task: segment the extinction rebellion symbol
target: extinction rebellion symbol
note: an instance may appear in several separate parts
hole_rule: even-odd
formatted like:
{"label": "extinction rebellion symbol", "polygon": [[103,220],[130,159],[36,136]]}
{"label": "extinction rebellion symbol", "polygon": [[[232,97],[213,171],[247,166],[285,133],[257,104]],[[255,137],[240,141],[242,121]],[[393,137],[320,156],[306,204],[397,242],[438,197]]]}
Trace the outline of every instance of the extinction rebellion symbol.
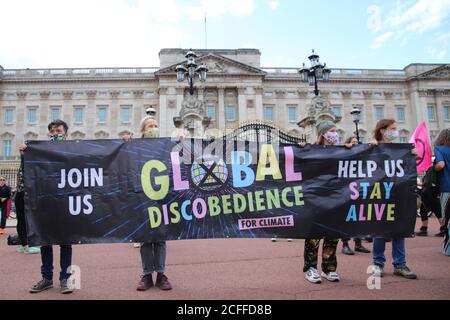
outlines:
{"label": "extinction rebellion symbol", "polygon": [[209,192],[217,190],[225,186],[228,180],[228,172],[227,167],[223,160],[216,156],[210,155],[198,157],[192,165],[191,170],[191,178],[195,186],[199,189],[203,191]]}

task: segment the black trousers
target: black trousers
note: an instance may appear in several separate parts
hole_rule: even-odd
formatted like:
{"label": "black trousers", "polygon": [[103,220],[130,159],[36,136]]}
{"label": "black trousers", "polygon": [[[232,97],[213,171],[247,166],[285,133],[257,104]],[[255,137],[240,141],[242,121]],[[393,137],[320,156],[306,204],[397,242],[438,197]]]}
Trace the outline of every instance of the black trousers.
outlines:
{"label": "black trousers", "polygon": [[6,223],[7,217],[6,218],[7,210],[7,203],[5,202],[0,204],[1,217],[0,228],[3,229],[6,227]]}
{"label": "black trousers", "polygon": [[27,235],[26,224],[24,206],[24,192],[22,191],[23,192],[18,192],[16,193],[15,202],[16,209],[17,225],[17,232],[22,246],[26,246],[28,244],[27,239]]}

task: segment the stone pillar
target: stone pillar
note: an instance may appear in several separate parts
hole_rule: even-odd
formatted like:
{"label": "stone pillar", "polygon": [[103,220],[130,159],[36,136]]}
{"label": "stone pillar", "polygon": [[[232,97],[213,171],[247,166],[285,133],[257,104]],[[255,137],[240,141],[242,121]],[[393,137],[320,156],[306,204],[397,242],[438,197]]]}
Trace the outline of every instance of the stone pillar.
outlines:
{"label": "stone pillar", "polygon": [[84,111],[85,117],[85,119],[83,125],[86,129],[86,139],[95,139],[94,132],[94,130],[96,126],[97,121],[96,116],[96,102],[95,98],[96,98],[97,91],[91,90],[93,91],[87,91],[86,93],[88,97],[86,106]]}
{"label": "stone pillar", "polygon": [[144,107],[143,98],[144,90],[134,90],[133,92],[134,98],[133,109],[134,121],[132,121],[133,125],[133,131],[137,131],[140,130],[140,123],[142,119],[145,115],[144,111]]}
{"label": "stone pillar", "polygon": [[217,86],[218,98],[218,129],[223,130],[223,132],[226,128],[226,118],[225,105],[224,98],[225,88],[221,86]]}
{"label": "stone pillar", "polygon": [[256,120],[264,120],[263,101],[263,88],[261,87],[256,87],[255,90],[255,104],[256,116]]}
{"label": "stone pillar", "polygon": [[160,87],[159,90],[159,115],[160,131],[161,137],[165,137],[168,134],[166,125],[167,121],[167,94],[168,88],[166,87]]}
{"label": "stone pillar", "polygon": [[50,118],[50,111],[49,106],[48,99],[51,93],[52,92],[46,91],[41,91],[40,94],[41,101],[40,106],[41,109],[39,113],[39,136],[46,141],[48,130],[47,126],[50,121],[48,121]]}
{"label": "stone pillar", "polygon": [[438,130],[440,131],[446,128],[445,126],[443,110],[444,101],[443,96],[443,92],[445,91],[441,91],[437,90],[435,93],[435,98],[436,114],[438,126]]}
{"label": "stone pillar", "polygon": [[427,110],[427,91],[425,90],[415,90],[411,92],[411,104],[413,108],[413,112],[415,115],[415,123],[414,127],[417,127],[421,122],[425,121],[427,125],[428,129],[429,127],[429,123],[427,115],[426,116]]}
{"label": "stone pillar", "polygon": [[242,87],[239,87],[237,88],[238,92],[238,121],[241,122],[246,121],[247,119],[247,105],[246,96],[245,94],[246,88]]}
{"label": "stone pillar", "polygon": [[286,90],[280,90],[280,89],[275,91],[276,97],[276,104],[274,110],[274,115],[273,122],[281,125],[285,128],[287,123],[286,117],[287,119],[286,112],[287,112],[286,107],[284,101],[286,97]]}
{"label": "stone pillar", "polygon": [[[375,111],[373,105],[372,96],[373,98],[373,92],[371,91],[363,91],[363,93],[365,101],[365,110],[361,110],[365,115],[365,117],[364,121],[368,124],[366,125],[371,125],[375,126],[376,122],[375,115]],[[367,128],[369,131],[373,128]]]}
{"label": "stone pillar", "polygon": [[110,93],[111,97],[110,114],[110,138],[115,139],[119,138],[118,133],[118,126],[120,122],[120,107],[119,103],[118,98],[120,94],[120,91],[111,91]]}
{"label": "stone pillar", "polygon": [[183,87],[177,87],[176,90],[176,114],[179,115],[181,111],[182,105],[182,104],[184,97],[185,88]]}
{"label": "stone pillar", "polygon": [[12,142],[11,151],[11,155],[13,156],[17,155],[17,151],[19,144],[23,143],[24,139],[24,130],[27,125],[26,120],[26,106],[25,99],[27,95],[27,92],[17,92],[17,96],[18,98],[16,108],[14,112],[16,113],[15,118],[16,116],[16,121],[14,121],[14,128],[15,136]]}

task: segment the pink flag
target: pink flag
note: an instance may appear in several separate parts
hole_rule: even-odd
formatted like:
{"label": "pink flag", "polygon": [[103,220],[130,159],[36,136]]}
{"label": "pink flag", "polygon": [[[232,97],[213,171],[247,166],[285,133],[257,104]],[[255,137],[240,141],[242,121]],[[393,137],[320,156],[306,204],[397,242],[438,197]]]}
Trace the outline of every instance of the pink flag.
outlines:
{"label": "pink flag", "polygon": [[418,153],[418,157],[416,161],[417,167],[417,172],[420,173],[425,172],[432,164],[432,152],[428,132],[425,122],[422,122],[416,129],[409,142],[410,143],[414,143]]}

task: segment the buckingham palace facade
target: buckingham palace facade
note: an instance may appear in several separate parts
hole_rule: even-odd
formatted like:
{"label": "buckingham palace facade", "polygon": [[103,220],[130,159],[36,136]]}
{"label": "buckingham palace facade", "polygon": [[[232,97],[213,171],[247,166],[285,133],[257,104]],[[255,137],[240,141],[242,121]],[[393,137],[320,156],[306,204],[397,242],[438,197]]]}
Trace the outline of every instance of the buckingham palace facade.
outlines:
{"label": "buckingham palace facade", "polygon": [[[4,162],[17,160],[19,144],[26,140],[47,140],[47,123],[59,118],[68,122],[70,139],[115,139],[126,133],[138,134],[140,122],[147,108],[154,107],[162,136],[170,136],[177,127],[196,135],[208,131],[212,137],[236,127],[241,123],[258,119],[272,123],[292,135],[307,134],[298,124],[308,114],[314,95],[312,88],[299,77],[298,68],[265,68],[260,65],[260,51],[256,49],[214,50],[194,50],[198,56],[197,61],[208,66],[208,77],[206,82],[195,81],[195,94],[191,97],[186,83],[177,82],[175,67],[185,61],[185,49],[161,49],[160,54],[160,66],[153,68],[80,68],[54,69],[8,69],[0,66],[0,158]],[[369,140],[377,119],[392,118],[397,120],[401,134],[399,142],[406,142],[418,124],[423,121],[427,123],[431,138],[435,138],[440,130],[450,127],[450,65],[413,63],[400,70],[350,69],[332,69],[330,82],[320,82],[320,96],[336,118],[338,130],[343,138],[353,135],[355,128],[350,111],[357,106],[362,112],[359,132],[363,141]]]}

